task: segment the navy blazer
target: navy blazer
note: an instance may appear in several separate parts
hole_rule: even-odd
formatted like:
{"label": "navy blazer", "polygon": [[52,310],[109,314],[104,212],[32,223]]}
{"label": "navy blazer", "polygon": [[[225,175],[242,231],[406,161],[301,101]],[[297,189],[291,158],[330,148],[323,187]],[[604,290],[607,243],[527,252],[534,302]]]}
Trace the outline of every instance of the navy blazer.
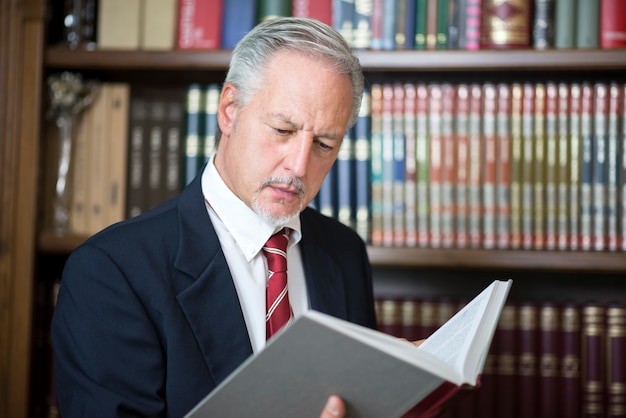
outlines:
{"label": "navy blazer", "polygon": [[[181,417],[253,353],[233,281],[217,236],[206,210],[199,175],[179,196],[140,216],[111,226],[88,240],[70,255],[64,270],[51,329],[58,400],[62,418],[139,416],[144,417]],[[308,208],[301,213],[302,239],[300,244],[311,307],[325,313],[373,328],[375,324],[371,271],[364,243],[353,231],[336,221]]]}

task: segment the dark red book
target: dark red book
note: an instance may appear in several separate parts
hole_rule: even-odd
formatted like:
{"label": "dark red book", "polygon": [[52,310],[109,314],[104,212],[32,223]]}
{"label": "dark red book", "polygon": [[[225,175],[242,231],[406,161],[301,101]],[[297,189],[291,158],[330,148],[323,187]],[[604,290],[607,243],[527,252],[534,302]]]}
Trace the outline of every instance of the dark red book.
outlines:
{"label": "dark red book", "polygon": [[573,303],[567,303],[561,307],[560,322],[561,354],[560,359],[559,394],[558,400],[561,407],[561,412],[560,417],[565,418],[580,418],[581,372],[580,368],[581,354],[581,328],[580,307]]}
{"label": "dark red book", "polygon": [[292,5],[292,14],[296,17],[305,17],[315,19],[332,26],[332,0],[293,0]]}
{"label": "dark red book", "polygon": [[415,341],[420,339],[419,332],[419,318],[420,300],[414,297],[410,297],[400,301],[400,315],[401,329],[400,331],[401,337],[405,338],[409,341]]}
{"label": "dark red book", "polygon": [[518,317],[519,342],[518,384],[517,411],[519,417],[536,417],[538,412],[538,359],[539,337],[538,307],[532,302],[524,302],[519,306]]}
{"label": "dark red book", "polygon": [[626,3],[622,0],[601,0],[600,32],[600,42],[601,48],[622,48],[626,47]]}
{"label": "dark red book", "polygon": [[556,304],[549,302],[544,302],[539,309],[539,328],[540,336],[539,363],[538,367],[539,371],[539,404],[538,416],[542,418],[549,418],[558,417],[559,403],[560,353],[560,309]]}
{"label": "dark red book", "polygon": [[218,49],[221,45],[222,14],[223,0],[180,0],[178,6],[178,23],[176,45],[178,49]]}
{"label": "dark red book", "polygon": [[393,297],[383,297],[379,299],[378,322],[378,327],[381,332],[398,337],[400,337],[402,333],[401,312],[400,308],[401,304],[399,300]]}
{"label": "dark red book", "polygon": [[480,44],[481,48],[490,49],[494,49],[529,48],[531,41],[531,16],[532,0],[483,0],[481,22],[481,33]]}
{"label": "dark red book", "polygon": [[607,309],[607,414],[610,417],[626,417],[626,306],[622,304],[612,304]]}
{"label": "dark red book", "polygon": [[496,411],[495,417],[515,417],[517,408],[517,396],[518,388],[517,384],[518,362],[519,349],[518,344],[518,328],[517,305],[510,303],[503,308],[497,329],[493,339],[497,345],[496,376],[496,395],[494,400]]}
{"label": "dark red book", "polygon": [[582,393],[581,418],[605,418],[606,356],[606,308],[600,304],[590,303],[582,307],[582,325],[581,329],[582,337],[581,369],[582,375]]}

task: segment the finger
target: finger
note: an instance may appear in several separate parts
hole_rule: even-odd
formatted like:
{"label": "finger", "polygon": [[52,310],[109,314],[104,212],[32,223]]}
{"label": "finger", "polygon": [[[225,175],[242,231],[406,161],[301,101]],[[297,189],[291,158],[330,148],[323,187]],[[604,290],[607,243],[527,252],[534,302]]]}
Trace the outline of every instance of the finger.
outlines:
{"label": "finger", "polygon": [[320,416],[320,418],[343,418],[345,415],[345,406],[342,400],[337,396],[333,395],[329,397],[329,398],[325,407]]}

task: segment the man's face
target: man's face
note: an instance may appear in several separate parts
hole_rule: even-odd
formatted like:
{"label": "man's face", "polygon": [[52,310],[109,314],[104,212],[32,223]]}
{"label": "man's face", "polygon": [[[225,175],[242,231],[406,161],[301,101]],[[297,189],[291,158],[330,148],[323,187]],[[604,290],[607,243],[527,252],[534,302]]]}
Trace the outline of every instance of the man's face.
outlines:
{"label": "man's face", "polygon": [[271,223],[279,223],[298,214],[304,209],[317,193],[325,177],[336,159],[351,114],[352,100],[352,88],[349,76],[336,74],[325,63],[299,53],[285,51],[279,53],[272,58],[265,72],[261,89],[253,94],[248,104],[242,108],[237,107],[233,102],[237,89],[228,83],[222,90],[218,114],[218,119],[222,135],[215,159],[216,168],[230,189],[244,202]]}

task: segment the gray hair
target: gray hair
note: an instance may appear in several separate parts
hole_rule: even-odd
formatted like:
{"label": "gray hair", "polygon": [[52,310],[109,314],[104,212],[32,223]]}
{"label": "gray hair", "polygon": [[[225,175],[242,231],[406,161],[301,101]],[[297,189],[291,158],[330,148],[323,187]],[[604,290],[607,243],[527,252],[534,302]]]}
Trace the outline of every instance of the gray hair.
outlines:
{"label": "gray hair", "polygon": [[[340,74],[346,74],[350,77],[353,93],[352,111],[348,126],[353,126],[357,120],[362,98],[364,82],[362,69],[359,61],[342,35],[331,27],[319,21],[313,19],[292,17],[279,17],[262,22],[253,28],[247,35],[243,37],[234,49],[225,82],[233,85],[240,91],[235,99],[237,106],[245,106],[253,94],[262,87],[263,71],[275,53],[285,50],[294,51],[325,60]],[[221,135],[216,136],[216,145]]]}

